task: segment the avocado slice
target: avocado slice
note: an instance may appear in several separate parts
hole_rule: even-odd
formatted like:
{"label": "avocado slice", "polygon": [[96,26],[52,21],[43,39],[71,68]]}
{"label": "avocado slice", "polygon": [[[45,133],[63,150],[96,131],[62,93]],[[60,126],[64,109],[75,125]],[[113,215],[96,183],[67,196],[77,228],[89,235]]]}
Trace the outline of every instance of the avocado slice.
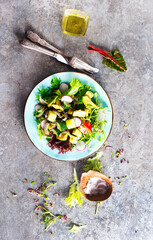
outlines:
{"label": "avocado slice", "polygon": [[70,107],[67,113],[71,115],[73,114],[73,109]]}
{"label": "avocado slice", "polygon": [[90,112],[91,112],[90,109],[85,108],[86,116],[87,118]]}
{"label": "avocado slice", "polygon": [[72,134],[75,135],[79,140],[82,136],[81,130],[80,132],[77,128],[73,130]]}
{"label": "avocado slice", "polygon": [[68,129],[71,129],[76,128],[75,120],[73,119],[70,119],[66,120],[66,125]]}
{"label": "avocado slice", "polygon": [[61,104],[61,103],[58,99],[55,104],[52,104],[52,107],[58,110],[64,111],[64,109]]}
{"label": "avocado slice", "polygon": [[59,136],[56,136],[57,139],[62,141],[66,141],[68,137],[69,133],[68,131],[64,131],[60,133]]}
{"label": "avocado slice", "polygon": [[76,117],[85,117],[86,116],[86,112],[82,110],[77,110],[73,112],[73,116]]}
{"label": "avocado slice", "polygon": [[97,108],[97,107],[91,100],[88,96],[83,96],[83,101],[84,105],[88,108],[89,104],[91,107]]}
{"label": "avocado slice", "polygon": [[69,142],[73,144],[76,144],[78,140],[79,139],[75,136],[71,135],[70,136]]}
{"label": "avocado slice", "polygon": [[90,91],[88,91],[84,94],[87,96],[91,99],[94,95],[94,93]]}
{"label": "avocado slice", "polygon": [[57,117],[56,113],[50,110],[49,110],[47,118],[47,120],[51,122],[55,122],[56,121],[56,117]]}

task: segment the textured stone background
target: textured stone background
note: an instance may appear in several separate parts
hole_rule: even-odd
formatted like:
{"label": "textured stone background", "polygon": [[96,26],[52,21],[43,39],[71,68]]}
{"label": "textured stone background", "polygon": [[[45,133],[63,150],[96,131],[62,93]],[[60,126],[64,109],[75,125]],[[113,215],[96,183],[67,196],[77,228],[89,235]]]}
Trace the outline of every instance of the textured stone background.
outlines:
{"label": "textured stone background", "polygon": [[[152,109],[153,95],[153,5],[151,0],[93,0],[89,1],[59,0],[0,0],[0,91],[1,105],[0,123],[1,127],[0,134],[0,210],[1,218],[0,222],[1,234],[0,240],[36,240],[51,239],[62,240],[67,239],[84,240],[153,240],[153,202],[152,177],[153,165],[152,161],[153,131],[153,113]],[[64,204],[64,198],[68,191],[68,187],[72,180],[73,168],[75,164],[80,177],[84,162],[70,163],[56,161],[44,155],[33,146],[26,134],[23,121],[23,113],[26,100],[33,87],[43,79],[51,74],[62,71],[68,71],[72,69],[44,55],[22,48],[18,41],[23,37],[25,30],[30,28],[41,34],[45,39],[54,44],[70,55],[74,55],[99,68],[100,72],[93,76],[105,89],[111,98],[114,110],[114,123],[112,132],[106,144],[113,146],[113,152],[120,148],[124,148],[125,152],[124,156],[131,164],[121,164],[119,160],[111,156],[111,149],[104,150],[104,155],[101,159],[103,166],[104,173],[113,178],[117,176],[127,175],[123,185],[119,185],[114,181],[114,192],[109,200],[101,204],[98,215],[94,216],[95,203],[85,201],[82,208],[71,209]],[[48,232],[43,232],[43,227],[39,222],[33,210],[34,208],[33,197],[27,193],[27,186],[21,182],[25,177],[30,181],[35,180],[38,187],[42,180],[42,175],[45,171],[49,172],[58,183],[52,193],[59,192],[61,197],[52,197],[54,205],[54,213],[66,214],[75,222],[79,222],[88,226],[75,236],[67,230],[67,223],[52,226],[53,236]],[[63,13],[66,8],[74,8],[86,11],[90,16],[89,26],[86,35],[82,38],[72,37],[61,33],[61,21]],[[109,69],[101,64],[102,57],[95,53],[86,52],[89,43],[108,49],[119,48],[125,58],[129,70],[125,73],[119,73]],[[11,190],[18,194],[17,198],[12,197]],[[124,120],[129,127],[124,130]]]}

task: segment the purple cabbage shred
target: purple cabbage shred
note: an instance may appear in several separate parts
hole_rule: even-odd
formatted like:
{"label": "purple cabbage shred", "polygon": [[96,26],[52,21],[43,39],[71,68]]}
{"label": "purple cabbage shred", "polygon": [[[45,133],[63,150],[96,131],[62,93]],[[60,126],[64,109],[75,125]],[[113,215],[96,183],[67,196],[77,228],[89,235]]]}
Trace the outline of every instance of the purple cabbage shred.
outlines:
{"label": "purple cabbage shred", "polygon": [[63,154],[69,151],[72,151],[72,145],[69,141],[69,136],[68,139],[65,141],[61,141],[56,139],[56,135],[54,135],[51,131],[51,138],[48,143],[48,145],[52,150],[56,148],[59,150],[59,154],[61,153]]}

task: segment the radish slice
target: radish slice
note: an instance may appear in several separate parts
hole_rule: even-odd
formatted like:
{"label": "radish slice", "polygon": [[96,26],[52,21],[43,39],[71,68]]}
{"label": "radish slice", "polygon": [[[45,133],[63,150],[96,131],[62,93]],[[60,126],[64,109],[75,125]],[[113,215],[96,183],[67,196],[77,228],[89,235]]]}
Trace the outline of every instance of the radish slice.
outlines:
{"label": "radish slice", "polygon": [[46,109],[44,106],[42,109],[38,110],[39,111],[37,115],[36,116],[37,118],[42,116],[44,113]]}
{"label": "radish slice", "polygon": [[72,97],[68,96],[69,95],[64,95],[63,97],[62,95],[61,101],[64,102],[71,103],[73,101]]}
{"label": "radish slice", "polygon": [[38,111],[42,106],[40,104],[36,104],[38,105],[35,105],[35,111]]}
{"label": "radish slice", "polygon": [[101,117],[101,121],[103,122],[105,120],[106,116],[107,115],[103,112],[102,116]]}
{"label": "radish slice", "polygon": [[41,121],[41,128],[44,129],[45,125],[47,122],[47,120],[45,119]]}
{"label": "radish slice", "polygon": [[87,132],[87,128],[86,128],[82,126],[80,126],[79,129],[82,133],[86,134]]}
{"label": "radish slice", "polygon": [[79,151],[84,151],[86,149],[86,145],[84,141],[80,140],[81,141],[78,141],[76,145],[76,149]]}
{"label": "radish slice", "polygon": [[65,121],[69,118],[68,117],[67,113],[64,113],[63,117],[65,117],[61,120]]}
{"label": "radish slice", "polygon": [[59,89],[61,92],[62,93],[66,92],[69,88],[68,84],[64,83],[61,83],[59,87]]}
{"label": "radish slice", "polygon": [[40,97],[39,99],[40,103],[44,105],[48,103]]}
{"label": "radish slice", "polygon": [[48,116],[49,111],[46,111],[45,116],[46,119]]}
{"label": "radish slice", "polygon": [[40,114],[36,116],[38,118],[42,116],[43,116],[44,112],[41,112]]}
{"label": "radish slice", "polygon": [[95,120],[103,122],[105,120],[106,116],[106,115],[102,109],[100,109],[97,114],[97,119]]}
{"label": "radish slice", "polygon": [[54,110],[53,109],[54,114],[55,112],[57,116],[61,118],[61,115],[58,111]]}
{"label": "radish slice", "polygon": [[54,129],[57,125],[57,123],[55,123],[50,129],[50,130]]}
{"label": "radish slice", "polygon": [[76,126],[76,127],[80,127],[82,124],[82,122],[80,118],[76,117],[74,117],[75,122]]}
{"label": "radish slice", "polygon": [[47,135],[49,135],[49,129],[48,131],[49,123],[47,122],[44,127],[44,133]]}

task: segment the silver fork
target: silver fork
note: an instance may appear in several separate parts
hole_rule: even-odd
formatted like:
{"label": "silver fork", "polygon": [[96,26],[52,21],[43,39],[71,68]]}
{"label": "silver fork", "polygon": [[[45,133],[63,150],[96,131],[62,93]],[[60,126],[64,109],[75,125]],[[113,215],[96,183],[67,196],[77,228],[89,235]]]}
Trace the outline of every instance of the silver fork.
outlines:
{"label": "silver fork", "polygon": [[[76,57],[70,57],[66,55],[61,51],[50,44],[43,39],[42,39],[35,33],[31,31],[29,31],[26,33],[27,37],[32,41],[29,41],[25,39],[21,42],[22,46],[39,52],[43,53],[55,58],[59,61],[66,64],[71,66],[72,67],[87,73],[88,74],[90,74],[95,73],[99,71],[99,69],[93,67],[81,60]],[[41,47],[42,46],[44,47]]]}

